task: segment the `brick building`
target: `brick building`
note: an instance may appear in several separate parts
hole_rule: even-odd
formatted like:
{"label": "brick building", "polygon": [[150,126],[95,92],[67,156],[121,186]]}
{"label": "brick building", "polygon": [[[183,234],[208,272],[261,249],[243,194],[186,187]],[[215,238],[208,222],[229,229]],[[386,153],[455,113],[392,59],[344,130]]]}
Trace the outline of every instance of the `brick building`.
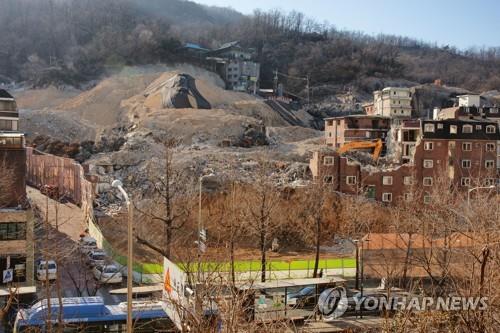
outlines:
{"label": "brick building", "polygon": [[0,89],[0,272],[3,276],[0,280],[0,288],[8,285],[25,286],[34,286],[33,275],[34,254],[33,227],[34,220],[32,211],[26,196],[26,152],[24,134],[17,132],[18,116],[15,102],[11,95]]}
{"label": "brick building", "polygon": [[[335,191],[351,194],[361,194],[373,199],[389,203],[399,200],[411,201],[417,189],[421,190],[424,202],[430,202],[430,193],[437,184],[438,178],[445,176],[449,182],[460,188],[468,188],[472,186],[490,186],[498,181],[499,173],[498,154],[500,138],[498,122],[486,120],[473,120],[446,119],[444,120],[415,120],[403,122],[402,126],[396,128],[398,140],[390,149],[402,152],[401,161],[388,166],[380,166],[364,165],[345,156],[341,156],[332,148],[324,148],[314,152],[309,165],[314,178],[332,186]],[[405,153],[404,146],[412,146]],[[325,132],[327,141],[330,136]]]}
{"label": "brick building", "polygon": [[353,141],[360,141],[380,139],[385,140],[387,133],[390,129],[390,118],[380,116],[358,115],[350,115],[348,116],[334,117],[325,119],[325,142],[327,146],[336,148],[340,147],[344,144]]}

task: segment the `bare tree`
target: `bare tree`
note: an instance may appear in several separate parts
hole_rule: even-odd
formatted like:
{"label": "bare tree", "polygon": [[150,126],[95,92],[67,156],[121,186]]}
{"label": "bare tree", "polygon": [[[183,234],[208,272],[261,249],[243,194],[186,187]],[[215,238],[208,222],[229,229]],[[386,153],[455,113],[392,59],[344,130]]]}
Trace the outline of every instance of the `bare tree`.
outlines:
{"label": "bare tree", "polygon": [[245,216],[248,220],[248,225],[249,231],[258,237],[258,241],[261,258],[261,281],[265,283],[266,277],[266,270],[267,260],[266,255],[269,247],[271,234],[277,226],[277,221],[275,215],[280,199],[280,193],[273,182],[271,175],[271,170],[266,163],[261,161],[258,169],[255,175],[256,178],[252,185],[245,194],[242,200],[246,203]]}
{"label": "bare tree", "polygon": [[153,190],[152,199],[145,202],[140,206],[136,203],[136,207],[143,217],[141,223],[146,225],[151,231],[151,225],[158,221],[163,227],[163,241],[159,244],[150,238],[152,237],[147,238],[136,235],[137,242],[146,246],[165,257],[171,258],[171,254],[175,231],[181,229],[185,223],[193,206],[192,198],[193,194],[193,188],[189,183],[190,177],[180,168],[175,166],[174,159],[174,152],[178,144],[177,140],[168,137],[164,142],[164,159],[159,162],[150,165],[148,181],[150,186]]}

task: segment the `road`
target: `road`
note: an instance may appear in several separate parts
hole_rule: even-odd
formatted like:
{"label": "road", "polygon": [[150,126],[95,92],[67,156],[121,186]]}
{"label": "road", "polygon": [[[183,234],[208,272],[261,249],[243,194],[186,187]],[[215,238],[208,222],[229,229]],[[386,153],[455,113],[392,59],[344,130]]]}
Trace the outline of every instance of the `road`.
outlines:
{"label": "road", "polygon": [[49,258],[58,261],[59,281],[50,283],[49,287],[44,283],[37,281],[37,295],[39,299],[45,298],[49,292],[51,297],[66,297],[89,296],[97,295],[102,297],[107,304],[114,304],[124,301],[123,296],[112,295],[108,292],[112,289],[118,288],[122,285],[106,286],[100,286],[96,284],[90,268],[87,264],[85,256],[79,251],[78,242],[86,227],[85,215],[79,207],[71,203],[60,203],[47,197],[34,188],[28,187],[27,192],[31,201],[39,210],[39,218],[35,226],[35,237],[36,241],[35,260],[42,258]]}

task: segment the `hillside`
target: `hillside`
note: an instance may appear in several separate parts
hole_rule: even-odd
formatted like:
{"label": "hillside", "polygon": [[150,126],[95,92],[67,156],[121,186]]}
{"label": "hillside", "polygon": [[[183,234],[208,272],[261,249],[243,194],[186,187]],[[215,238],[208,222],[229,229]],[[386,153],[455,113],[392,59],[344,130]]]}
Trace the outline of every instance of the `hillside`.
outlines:
{"label": "hillside", "polygon": [[336,30],[333,25],[320,24],[296,12],[285,13],[278,11],[263,12],[257,11],[247,17],[231,9],[203,6],[191,1],[171,0],[111,0],[107,1],[89,0],[84,3],[76,1],[56,1],[49,9],[42,0],[5,0],[0,2],[0,28],[4,37],[0,40],[0,82],[13,83],[25,82],[36,87],[63,86],[86,87],[88,83],[121,71],[124,67],[162,63],[170,64],[189,61],[178,50],[184,42],[195,42],[207,47],[216,47],[227,41],[238,40],[246,47],[253,48],[261,65],[261,87],[272,87],[275,69],[290,76],[279,78],[288,91],[305,96],[305,83],[303,79],[291,78],[310,76],[313,90],[313,101],[318,102],[330,95],[352,89],[368,94],[392,82],[398,85],[410,85],[430,83],[439,78],[447,84],[478,92],[500,89],[500,50],[496,48],[463,51],[447,46],[441,47],[399,36],[368,36],[361,33]]}

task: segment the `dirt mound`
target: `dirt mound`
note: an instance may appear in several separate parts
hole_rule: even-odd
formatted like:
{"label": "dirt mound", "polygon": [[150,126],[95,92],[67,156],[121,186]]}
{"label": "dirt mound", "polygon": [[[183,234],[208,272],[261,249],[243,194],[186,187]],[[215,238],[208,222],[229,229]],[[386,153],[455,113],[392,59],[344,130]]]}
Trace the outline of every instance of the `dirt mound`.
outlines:
{"label": "dirt mound", "polygon": [[177,74],[162,83],[157,84],[158,80],[155,83],[152,88],[148,88],[144,94],[146,98],[145,104],[153,108],[169,108],[178,109],[185,108],[206,109],[210,109],[211,107],[210,103],[201,95],[196,86],[195,78],[187,74]]}

